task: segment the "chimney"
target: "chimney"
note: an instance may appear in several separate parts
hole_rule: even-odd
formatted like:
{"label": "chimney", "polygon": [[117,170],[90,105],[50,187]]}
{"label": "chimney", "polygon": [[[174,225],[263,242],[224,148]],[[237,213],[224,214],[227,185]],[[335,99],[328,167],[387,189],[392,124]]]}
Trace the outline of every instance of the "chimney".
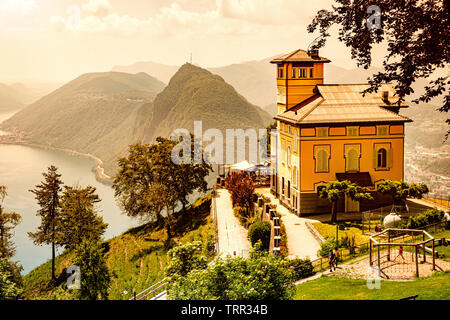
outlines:
{"label": "chimney", "polygon": [[382,94],[382,98],[383,102],[387,103],[388,105],[389,101],[389,92],[387,91],[383,91]]}
{"label": "chimney", "polygon": [[310,55],[310,57],[314,58],[318,58],[319,56],[319,50],[317,49],[311,49],[308,54]]}

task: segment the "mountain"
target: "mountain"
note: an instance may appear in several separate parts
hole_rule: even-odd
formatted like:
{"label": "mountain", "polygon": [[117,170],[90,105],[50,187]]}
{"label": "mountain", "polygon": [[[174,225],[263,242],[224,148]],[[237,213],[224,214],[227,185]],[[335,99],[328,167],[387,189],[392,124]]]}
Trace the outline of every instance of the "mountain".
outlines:
{"label": "mountain", "polygon": [[[130,74],[113,72],[85,74],[70,82],[20,111],[2,124],[2,128],[24,132],[29,135],[28,141],[54,147],[72,149],[80,152],[91,153],[100,157],[106,155],[108,146],[104,146],[103,152],[98,150],[98,143],[125,122],[128,117],[135,112],[145,103],[151,101],[165,86],[162,82],[144,73]],[[115,143],[128,143],[128,137],[117,136],[119,140]]]}
{"label": "mountain", "polygon": [[127,66],[116,66],[112,68],[112,71],[128,73],[136,74],[134,73],[144,72],[150,74],[159,79],[165,83],[168,83],[172,77],[177,71],[179,68],[179,66],[174,66],[156,63],[149,61],[144,62],[138,62],[134,64]]}
{"label": "mountain", "polygon": [[49,146],[74,150],[80,152],[93,154],[103,160],[107,173],[115,174],[117,157],[126,154],[129,145],[138,141],[151,142],[159,136],[168,137],[176,128],[185,128],[193,132],[193,123],[197,120],[202,121],[203,129],[216,128],[221,130],[239,128],[264,128],[271,122],[271,117],[263,110],[249,102],[219,76],[201,68],[186,63],[176,73],[162,92],[158,93],[164,86],[162,82],[144,73],[132,74],[114,72],[87,74],[74,80],[19,112],[0,126],[7,131],[16,130],[27,134],[29,141]]}
{"label": "mountain", "polygon": [[0,113],[6,113],[14,111],[24,107],[25,104],[23,102],[20,97],[20,93],[17,90],[10,86],[3,84],[0,83]]}
{"label": "mountain", "polygon": [[[274,66],[269,63],[272,58],[268,58],[258,61],[253,61],[221,67],[213,68],[205,68],[209,71],[222,77],[225,81],[231,85],[250,102],[259,106],[264,106],[276,100],[276,87]],[[164,82],[168,82],[171,77],[176,73],[179,67],[161,64],[148,61],[146,62],[139,62],[129,66],[116,66],[111,70],[132,73],[141,72],[146,72],[153,75]]]}

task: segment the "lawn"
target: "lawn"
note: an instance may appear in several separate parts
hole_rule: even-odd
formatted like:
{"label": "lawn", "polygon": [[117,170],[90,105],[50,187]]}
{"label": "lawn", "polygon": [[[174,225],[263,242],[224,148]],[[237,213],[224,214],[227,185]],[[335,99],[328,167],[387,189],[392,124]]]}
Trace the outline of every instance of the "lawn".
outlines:
{"label": "lawn", "polygon": [[[362,235],[362,227],[361,223],[357,222],[340,222],[339,225],[340,225],[339,234],[338,232],[339,239],[346,236],[350,237],[355,237],[355,241],[356,245],[358,245],[369,242],[369,235]],[[328,237],[336,237],[336,225],[329,223],[323,223],[317,222],[319,223],[313,223],[314,228],[325,238]]]}
{"label": "lawn", "polygon": [[315,280],[309,281],[299,285],[296,288],[295,300],[395,300],[418,294],[418,299],[423,300],[450,300],[450,286],[447,285],[450,283],[450,273],[449,271],[412,281],[381,281],[381,289],[368,289],[366,280],[342,278],[330,276],[323,276]]}

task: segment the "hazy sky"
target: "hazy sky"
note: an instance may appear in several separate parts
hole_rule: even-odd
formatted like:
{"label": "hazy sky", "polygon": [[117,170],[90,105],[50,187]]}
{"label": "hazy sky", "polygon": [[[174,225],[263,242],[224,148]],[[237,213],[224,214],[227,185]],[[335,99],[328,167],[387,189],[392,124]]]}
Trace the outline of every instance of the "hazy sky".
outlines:
{"label": "hazy sky", "polygon": [[[179,65],[187,61],[192,51],[194,63],[204,67],[219,66],[264,58],[292,51],[298,48],[306,49],[315,36],[307,33],[306,28],[317,10],[331,7],[332,0],[120,0],[0,0],[0,81],[8,82],[19,81],[68,81],[83,73],[109,70],[116,65],[126,65],[141,61],[153,61],[168,64]],[[351,68],[356,66],[350,59],[349,50],[336,40],[329,40],[320,53],[342,67]]]}

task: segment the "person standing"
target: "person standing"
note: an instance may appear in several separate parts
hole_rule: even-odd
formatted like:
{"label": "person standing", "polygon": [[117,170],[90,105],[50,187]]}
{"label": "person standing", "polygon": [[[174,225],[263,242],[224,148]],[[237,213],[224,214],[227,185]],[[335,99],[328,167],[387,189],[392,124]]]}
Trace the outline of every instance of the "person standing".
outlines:
{"label": "person standing", "polygon": [[444,218],[446,222],[446,229],[450,229],[450,214],[449,212],[445,212],[444,217]]}
{"label": "person standing", "polygon": [[339,253],[338,248],[335,248],[333,254],[334,252],[334,269],[335,271],[338,265],[339,259]]}
{"label": "person standing", "polygon": [[333,270],[334,260],[335,256],[334,258],[334,253],[332,249],[329,249],[328,257],[330,269],[330,272],[334,271]]}

